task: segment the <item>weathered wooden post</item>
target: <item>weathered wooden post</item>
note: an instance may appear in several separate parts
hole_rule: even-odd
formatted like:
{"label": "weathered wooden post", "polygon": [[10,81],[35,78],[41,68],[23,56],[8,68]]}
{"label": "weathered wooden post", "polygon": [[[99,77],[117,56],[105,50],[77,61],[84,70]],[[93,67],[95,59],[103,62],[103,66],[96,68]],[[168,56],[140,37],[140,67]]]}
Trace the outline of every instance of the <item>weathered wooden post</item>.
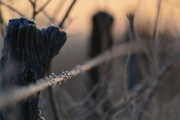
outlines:
{"label": "weathered wooden post", "polygon": [[[44,77],[49,68],[50,63],[54,56],[58,54],[59,51],[65,42],[67,37],[65,32],[60,31],[58,27],[51,26],[47,28],[42,30],[38,29],[33,21],[28,20],[25,18],[18,19],[14,19],[10,20],[8,26],[6,35],[4,39],[4,46],[2,52],[2,56],[0,66],[1,66],[0,71],[1,74],[0,79],[0,91],[4,93],[7,89],[11,89],[13,87],[23,86],[27,86],[31,83],[35,83],[39,79]],[[38,120],[38,109],[39,93],[37,93],[23,101],[0,112],[0,120]]]}
{"label": "weathered wooden post", "polygon": [[[108,49],[112,47],[112,42],[113,44],[112,38],[113,40],[112,33],[113,17],[107,13],[105,12],[98,12],[98,13],[94,15],[92,19],[93,25],[90,42],[89,56],[93,58],[94,57],[102,53]],[[96,92],[92,95],[92,99],[94,102],[95,103],[100,100],[105,96],[107,96],[107,91],[110,77],[111,77],[110,75],[112,72],[111,65],[109,62],[108,64],[99,66],[94,68],[91,70],[90,71],[91,80],[88,83],[89,90],[91,90],[95,85],[100,84],[99,87],[99,89],[95,91]],[[108,108],[110,104],[111,103],[107,100],[108,101],[106,105],[103,106],[103,111],[106,111]],[[102,79],[102,75],[104,78],[106,79]],[[105,72],[102,72],[103,71]]]}

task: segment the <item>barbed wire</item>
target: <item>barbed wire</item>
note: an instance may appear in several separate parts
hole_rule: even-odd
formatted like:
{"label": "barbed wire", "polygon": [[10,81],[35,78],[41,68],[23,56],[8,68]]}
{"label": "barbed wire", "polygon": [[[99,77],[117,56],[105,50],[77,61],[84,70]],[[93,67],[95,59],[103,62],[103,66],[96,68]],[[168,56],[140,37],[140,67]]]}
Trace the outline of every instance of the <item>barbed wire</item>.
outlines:
{"label": "barbed wire", "polygon": [[[66,71],[59,75],[55,75],[53,72],[50,76],[43,79],[37,80],[37,82],[36,84],[32,84],[28,86],[24,87],[19,87],[13,90],[12,89],[9,91],[0,94],[0,109],[2,109],[10,105],[20,101],[32,95],[45,89],[50,86],[54,87],[58,84],[61,84],[62,81],[66,81],[68,79],[76,76],[80,73],[86,71],[87,71],[105,62],[107,62],[117,57],[122,55],[122,56],[127,54],[128,50],[127,49],[129,44],[119,44],[121,45],[117,45],[96,57],[86,62],[82,65],[77,65],[76,67],[69,71]],[[135,52],[140,52],[140,49],[136,49],[136,48],[132,51]]]}
{"label": "barbed wire", "polygon": [[[115,46],[105,52],[94,58],[87,61],[83,64],[82,65],[78,65],[74,68],[69,71],[62,72],[62,74],[58,75],[56,75],[53,73],[48,77],[38,80],[37,79],[37,83],[29,85],[29,86],[15,88],[14,90],[10,90],[0,94],[0,110],[11,105],[20,101],[27,98],[28,97],[49,87],[49,86],[54,87],[58,84],[60,85],[62,81],[66,81],[65,82],[69,79],[76,76],[81,73],[89,70],[101,64],[109,61],[113,59],[118,57],[127,55],[129,47],[127,46],[131,45],[127,43],[125,44],[115,45]],[[132,53],[143,53],[142,49],[139,48],[136,42],[134,42],[133,46]],[[180,55],[177,51],[176,57],[174,58],[179,59]],[[172,60],[170,65],[169,66],[173,63],[174,63],[175,60]]]}

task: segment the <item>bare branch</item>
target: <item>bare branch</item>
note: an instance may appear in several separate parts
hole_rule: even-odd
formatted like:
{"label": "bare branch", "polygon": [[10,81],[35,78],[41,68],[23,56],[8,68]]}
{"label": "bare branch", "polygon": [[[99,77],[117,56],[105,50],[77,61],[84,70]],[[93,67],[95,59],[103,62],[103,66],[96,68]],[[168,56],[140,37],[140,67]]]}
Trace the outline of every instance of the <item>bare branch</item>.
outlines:
{"label": "bare branch", "polygon": [[61,111],[59,107],[59,103],[58,102],[57,97],[54,90],[53,89],[53,88],[48,87],[48,90],[50,94],[50,98],[52,105],[54,115],[55,119],[56,120],[62,120],[63,119],[60,113],[59,115],[60,110]]}
{"label": "bare branch", "polygon": [[87,118],[87,117],[91,115],[100,107],[108,100],[109,96],[106,96],[97,103],[91,107],[84,111],[80,113],[80,115],[76,118],[74,119],[77,120],[83,120]]}
{"label": "bare branch", "polygon": [[33,11],[32,18],[33,19],[35,19],[36,13],[36,2],[34,2],[31,0],[28,1],[31,3]]}
{"label": "bare branch", "polygon": [[[33,95],[33,94],[43,90],[50,86],[53,86],[62,81],[69,79],[69,78],[77,76],[79,74],[84,71],[87,71],[101,64],[109,61],[121,55],[123,56],[123,55],[127,54],[127,46],[121,45],[117,46],[115,46],[110,50],[108,50],[104,53],[98,56],[93,59],[86,62],[82,65],[80,65],[76,67],[67,73],[63,73],[57,76],[57,78],[52,79],[52,77],[49,78],[45,80],[38,80],[39,82],[26,87],[21,87],[18,89],[13,90],[8,92],[5,94],[1,94],[0,97],[0,109],[5,107],[22,100],[28,97],[29,96]],[[134,49],[133,52],[140,52],[140,50],[136,49]]]}
{"label": "bare branch", "polygon": [[57,23],[54,18],[50,17],[43,9],[42,13],[48,18],[50,22],[56,25],[57,25]]}
{"label": "bare branch", "polygon": [[[147,108],[150,102],[157,90],[161,80],[166,73],[171,69],[176,62],[177,61],[180,59],[180,54],[178,51],[177,54],[165,65],[164,66],[159,73],[157,77],[152,84],[150,84],[146,82],[140,86],[139,86],[134,90],[132,91],[136,91],[131,93],[130,92],[129,102],[130,104],[133,100],[134,101],[136,102],[138,97],[148,89],[150,88],[150,85],[152,87],[147,96],[146,97],[144,104],[143,103],[141,111],[137,116],[137,120],[140,120],[142,118],[143,114]],[[125,101],[122,99],[120,103],[108,111],[105,117],[106,120],[109,120],[114,114],[123,109],[127,106]]]}
{"label": "bare branch", "polygon": [[2,5],[0,3],[0,32],[3,37],[5,34],[6,29],[6,25],[3,19],[2,12]]}
{"label": "bare branch", "polygon": [[134,15],[129,15],[131,16],[126,16],[128,17],[130,26],[128,34],[130,43],[130,48],[129,46],[128,54],[126,58],[125,68],[123,76],[124,76],[123,79],[124,95],[124,100],[126,103],[126,107],[131,117],[132,115],[132,110],[131,110],[129,102],[130,102],[129,99],[128,84],[128,73],[130,65],[130,62],[132,54],[132,50],[133,44],[135,37],[134,32],[134,28],[133,23]]}
{"label": "bare branch", "polygon": [[37,12],[36,8],[36,4],[37,0],[33,2],[34,1],[30,0],[29,1],[31,4],[33,8],[33,12],[32,19],[35,19],[36,15],[40,13],[51,1],[52,0],[48,0]]}
{"label": "bare branch", "polygon": [[70,6],[65,15],[63,19],[59,25],[59,27],[62,27],[63,29],[63,25],[71,10],[75,4],[77,0],[73,0],[73,1]]}
{"label": "bare branch", "polygon": [[[49,79],[37,80],[40,81],[36,83],[26,87],[21,87],[17,89],[7,92],[4,94],[0,94],[0,109],[22,100],[28,97],[29,96],[33,95],[33,94],[43,90],[50,86],[53,86],[60,82],[76,76],[82,72],[87,71],[101,64],[109,61],[119,56],[122,56],[127,55],[127,44],[125,45],[119,44],[121,45],[115,46],[110,50],[108,50],[102,54],[86,62],[82,65],[80,65],[74,68],[70,71],[66,73],[63,73],[57,76],[56,78],[52,79],[52,77],[48,78]],[[132,49],[133,53],[138,53],[143,52],[137,48]],[[179,58],[179,57],[180,56],[176,57]]]}
{"label": "bare branch", "polygon": [[168,63],[163,66],[156,79],[155,81],[154,79],[154,81],[151,86],[152,86],[151,90],[147,93],[146,98],[145,98],[143,103],[142,106],[141,111],[140,109],[139,113],[137,113],[137,119],[135,120],[141,120],[143,116],[144,113],[148,107],[157,90],[158,90],[158,88],[162,79],[167,72],[168,71],[171,69],[177,60],[177,59],[179,60],[180,55],[179,51],[177,55],[176,55],[171,59],[170,59]]}
{"label": "bare branch", "polygon": [[158,54],[157,56],[158,52],[157,46],[158,48],[157,44],[158,46],[158,30],[159,26],[158,28],[159,24],[158,26],[160,17],[161,2],[163,0],[158,0],[157,8],[157,12],[155,22],[153,32],[152,41],[153,45],[152,43],[153,46],[152,51],[153,61],[152,61],[154,69],[153,67],[154,74],[153,72],[153,74],[157,75],[158,71],[158,66],[159,68],[158,61]]}
{"label": "bare branch", "polygon": [[82,105],[84,105],[85,102],[86,104],[87,100],[88,102],[91,97],[93,93],[95,93],[98,88],[99,88],[100,84],[96,84],[92,89],[86,96],[83,100],[75,103],[71,105],[68,109],[69,111],[73,109],[74,108],[76,108]]}
{"label": "bare branch", "polygon": [[[130,98],[129,96],[129,104],[133,103],[131,102],[133,101],[137,101],[138,97],[143,93],[145,92],[149,85],[146,81],[144,84],[143,82],[143,84],[136,87],[134,91],[133,89],[129,94]],[[110,109],[109,110],[106,114],[105,116],[105,120],[107,120],[111,119],[112,116],[119,111],[125,108],[126,106],[127,108],[127,104],[125,100],[124,102],[124,99],[121,99],[119,104],[115,106]]]}
{"label": "bare branch", "polygon": [[48,0],[37,12],[36,10],[36,14],[40,13],[52,0]]}
{"label": "bare branch", "polygon": [[1,1],[0,0],[0,4],[1,4],[8,8],[14,12],[18,14],[19,14],[19,15],[24,17],[26,15],[24,15],[20,12],[14,8],[7,4]]}

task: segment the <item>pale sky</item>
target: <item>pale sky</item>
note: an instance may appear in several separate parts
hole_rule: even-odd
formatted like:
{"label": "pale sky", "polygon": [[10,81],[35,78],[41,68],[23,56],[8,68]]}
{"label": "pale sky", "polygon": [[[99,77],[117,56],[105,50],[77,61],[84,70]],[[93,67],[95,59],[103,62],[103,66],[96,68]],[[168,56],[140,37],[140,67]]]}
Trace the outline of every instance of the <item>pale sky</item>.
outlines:
{"label": "pale sky", "polygon": [[[123,34],[127,24],[127,20],[126,15],[134,11],[136,12],[135,19],[135,29],[141,34],[150,34],[152,31],[157,10],[157,0],[77,0],[76,4],[70,14],[69,18],[66,23],[67,28],[64,29],[72,35],[76,35],[81,34],[87,35],[91,28],[91,18],[94,13],[98,10],[105,10],[109,12],[113,16],[115,20],[114,27],[114,34]],[[180,32],[180,0],[162,0],[160,19],[159,23],[160,27],[160,33],[165,31],[175,35]],[[52,0],[45,10],[51,17],[56,17],[56,21],[60,22],[68,7],[72,0],[64,0],[64,5],[62,0]],[[1,0],[15,8],[28,17],[31,18],[32,10],[28,0]],[[2,6],[3,11],[3,15],[7,23],[8,19],[20,17],[17,14]],[[44,15],[40,14],[36,17],[36,22],[38,27],[42,28],[43,27],[47,27],[47,19]],[[38,0],[38,6],[39,8],[44,2],[45,4],[45,0]],[[61,3],[62,6],[58,7]]]}

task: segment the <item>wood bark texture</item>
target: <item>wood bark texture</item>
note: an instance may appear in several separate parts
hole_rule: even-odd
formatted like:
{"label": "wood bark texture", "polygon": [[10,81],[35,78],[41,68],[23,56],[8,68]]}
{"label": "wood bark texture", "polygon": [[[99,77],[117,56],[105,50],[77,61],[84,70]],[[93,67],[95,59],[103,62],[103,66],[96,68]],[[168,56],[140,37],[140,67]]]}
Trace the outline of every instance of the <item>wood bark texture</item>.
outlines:
{"label": "wood bark texture", "polygon": [[[67,37],[65,32],[60,31],[58,27],[51,26],[45,29],[38,29],[33,21],[29,20],[25,18],[20,18],[18,19],[14,19],[10,20],[8,26],[6,35],[4,39],[4,46],[2,52],[2,56],[0,66],[1,79],[0,84],[0,88],[1,92],[6,92],[6,90],[10,90],[14,87],[23,86],[28,86],[29,84],[37,82],[37,80],[44,77],[49,68],[51,61],[58,53],[61,48],[65,42]],[[0,120],[38,120],[38,109],[39,93],[37,93],[23,101],[0,112]]]}

